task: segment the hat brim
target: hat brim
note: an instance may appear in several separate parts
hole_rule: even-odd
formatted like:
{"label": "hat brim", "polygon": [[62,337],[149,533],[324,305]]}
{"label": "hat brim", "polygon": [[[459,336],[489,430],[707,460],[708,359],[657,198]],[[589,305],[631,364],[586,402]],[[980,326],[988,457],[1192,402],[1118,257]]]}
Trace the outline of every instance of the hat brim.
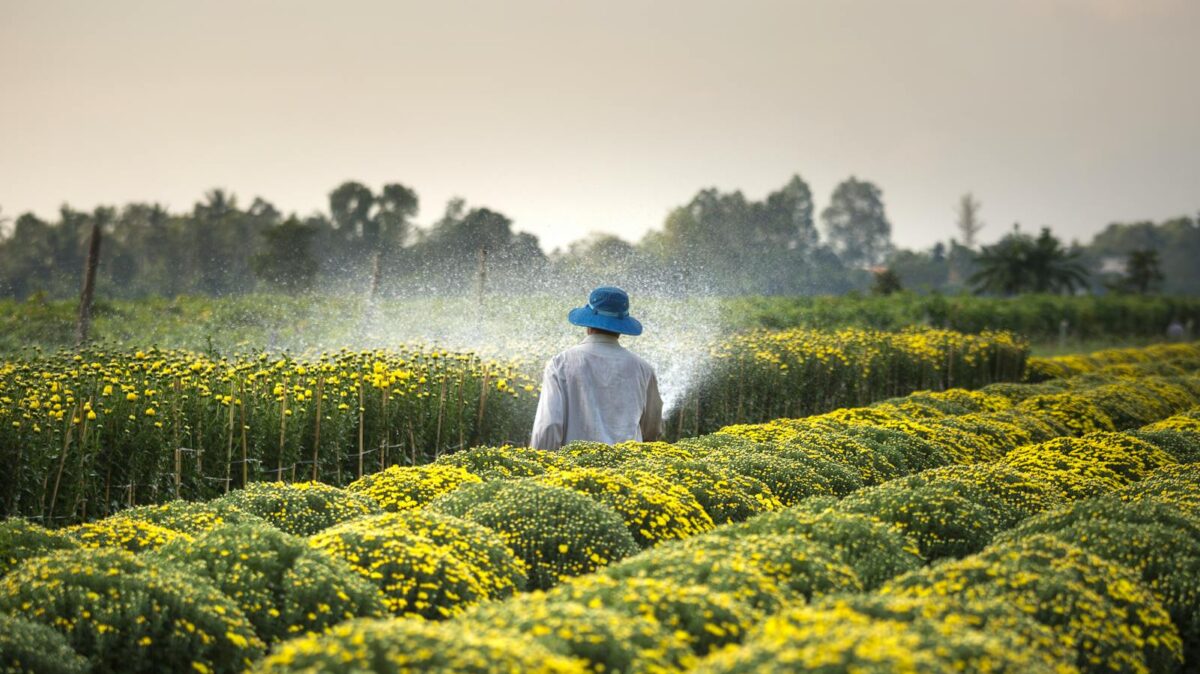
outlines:
{"label": "hat brim", "polygon": [[586,307],[580,307],[571,310],[568,315],[568,320],[571,324],[583,327],[590,327],[626,335],[637,336],[641,334],[643,330],[642,324],[635,318],[628,316],[620,318],[601,315]]}

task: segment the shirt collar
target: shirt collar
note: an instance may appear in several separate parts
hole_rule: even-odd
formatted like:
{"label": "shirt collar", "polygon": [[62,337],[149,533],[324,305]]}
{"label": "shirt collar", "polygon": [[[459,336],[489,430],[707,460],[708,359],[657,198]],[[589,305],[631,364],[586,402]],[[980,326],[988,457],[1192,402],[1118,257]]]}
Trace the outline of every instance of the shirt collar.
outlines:
{"label": "shirt collar", "polygon": [[617,336],[594,333],[586,336],[582,343],[602,343],[606,344],[619,345],[618,338]]}

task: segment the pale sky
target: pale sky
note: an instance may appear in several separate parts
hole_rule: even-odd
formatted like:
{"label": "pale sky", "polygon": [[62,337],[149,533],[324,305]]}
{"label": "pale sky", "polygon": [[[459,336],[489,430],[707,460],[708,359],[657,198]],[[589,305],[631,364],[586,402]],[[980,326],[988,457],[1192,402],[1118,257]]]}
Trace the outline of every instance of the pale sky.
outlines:
{"label": "pale sky", "polygon": [[852,174],[881,186],[897,244],[921,248],[953,235],[954,203],[968,189],[983,201],[984,241],[995,239],[1019,220],[1027,229],[1049,224],[1064,237],[1086,239],[1111,221],[1163,218],[1200,211],[1200,0],[920,0],[736,1],[672,0],[340,1],[0,0],[0,207],[8,218],[29,210],[50,218],[63,201],[79,208],[153,200],[181,212],[216,185],[234,191],[245,205],[259,194],[286,212],[325,209],[327,193],[344,179],[404,183],[419,192],[421,225],[435,221],[452,195],[501,211],[551,249],[600,229],[635,240],[704,187],[741,191],[757,200],[798,172],[814,189],[819,213],[837,182]]}

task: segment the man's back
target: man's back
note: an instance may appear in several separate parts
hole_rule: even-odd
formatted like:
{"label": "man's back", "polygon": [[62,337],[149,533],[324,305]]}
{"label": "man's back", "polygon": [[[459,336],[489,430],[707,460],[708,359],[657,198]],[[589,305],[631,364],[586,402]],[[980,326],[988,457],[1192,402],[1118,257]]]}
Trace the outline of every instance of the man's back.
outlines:
{"label": "man's back", "polygon": [[661,433],[662,404],[654,371],[646,361],[621,346],[615,334],[589,334],[583,342],[555,356],[545,367],[541,394],[531,440],[531,447],[553,450],[574,440],[589,440],[612,444],[630,440],[656,440]]}

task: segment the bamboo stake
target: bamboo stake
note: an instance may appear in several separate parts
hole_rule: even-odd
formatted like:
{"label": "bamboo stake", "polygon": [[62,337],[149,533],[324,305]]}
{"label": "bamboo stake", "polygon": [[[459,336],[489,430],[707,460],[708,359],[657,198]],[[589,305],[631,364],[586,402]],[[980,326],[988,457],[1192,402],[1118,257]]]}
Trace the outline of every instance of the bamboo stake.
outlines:
{"label": "bamboo stake", "polygon": [[364,414],[365,410],[364,399],[364,390],[361,376],[358,381],[358,458],[357,477],[361,479],[363,475],[364,465]]}
{"label": "bamboo stake", "polygon": [[321,420],[321,415],[324,375],[319,375],[317,381],[316,399],[315,408],[316,416],[312,459],[313,463],[312,472],[312,480],[315,482],[318,478],[318,462],[320,442]]}
{"label": "bamboo stake", "polygon": [[224,492],[228,493],[231,487],[232,473],[232,462],[234,419],[234,414],[235,394],[233,382],[231,380],[229,389],[228,414],[227,447],[227,467]]}
{"label": "bamboo stake", "polygon": [[281,402],[280,415],[279,452],[277,458],[277,481],[282,482],[283,466],[283,459],[285,443],[287,401],[288,391],[284,388]]}

